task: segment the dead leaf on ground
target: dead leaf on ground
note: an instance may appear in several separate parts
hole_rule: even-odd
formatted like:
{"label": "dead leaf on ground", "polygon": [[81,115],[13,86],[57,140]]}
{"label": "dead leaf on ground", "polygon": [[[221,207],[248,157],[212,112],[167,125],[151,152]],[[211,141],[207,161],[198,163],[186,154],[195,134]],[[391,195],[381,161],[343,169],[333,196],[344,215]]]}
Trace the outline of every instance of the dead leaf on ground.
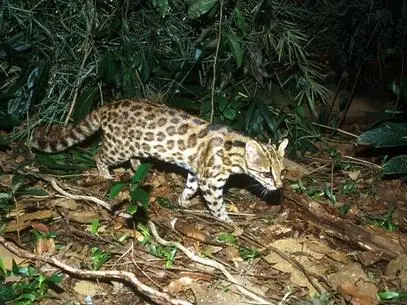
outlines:
{"label": "dead leaf on ground", "polygon": [[385,275],[389,276],[393,276],[399,278],[400,280],[401,289],[404,291],[407,291],[407,255],[401,255],[395,259],[391,261],[390,261],[385,270]]}
{"label": "dead leaf on ground", "polygon": [[207,233],[208,232],[203,231],[203,226],[201,225],[188,223],[188,222],[177,219],[174,224],[174,228],[180,232],[188,237],[201,242],[206,243],[210,243],[212,240],[211,236]]}
{"label": "dead leaf on ground", "polygon": [[[239,295],[234,293],[229,289],[218,289],[207,283],[202,284],[197,282],[192,282],[191,288],[195,296],[197,305],[224,305],[228,304],[239,305],[248,305],[247,299],[246,299]],[[225,287],[230,287],[230,283],[224,283]],[[219,283],[218,288],[222,288]]]}
{"label": "dead leaf on ground", "polygon": [[360,170],[355,170],[353,171],[343,171],[344,175],[345,174],[351,179],[355,181],[357,181],[361,174]]}
{"label": "dead leaf on ground", "polygon": [[384,254],[382,253],[378,253],[374,251],[363,251],[365,252],[358,253],[357,257],[362,264],[364,266],[368,266],[372,265],[376,263],[384,258]]}
{"label": "dead leaf on ground", "polygon": [[0,246],[0,257],[3,262],[4,265],[7,270],[11,270],[13,263],[12,265],[13,260],[20,266],[27,266],[29,262],[23,263],[24,261],[25,260],[15,255],[1,245]]}
{"label": "dead leaf on ground", "polygon": [[39,255],[41,255],[45,253],[50,254],[52,254],[56,252],[56,249],[54,239],[50,238],[41,238],[36,241],[35,253]]}
{"label": "dead leaf on ground", "polygon": [[83,296],[94,296],[98,294],[105,293],[105,288],[98,284],[90,281],[85,280],[81,280],[76,282],[73,286],[73,290],[78,294],[79,294]]}
{"label": "dead leaf on ground", "polygon": [[224,249],[222,248],[224,247],[220,246],[209,245],[205,247],[202,252],[204,253],[211,254],[215,254],[221,251],[222,250]]}
{"label": "dead leaf on ground", "polygon": [[74,200],[69,198],[61,197],[63,198],[56,198],[51,202],[56,206],[70,210],[76,210],[79,208],[79,204]]}
{"label": "dead leaf on ground", "polygon": [[41,211],[37,211],[19,216],[16,220],[13,220],[9,222],[5,229],[5,232],[8,232],[21,231],[31,226],[33,220],[43,220],[51,218],[53,215],[53,211],[51,210],[39,210]]}
{"label": "dead leaf on ground", "polygon": [[94,168],[87,170],[82,174],[86,177],[85,178],[84,181],[81,182],[81,186],[87,187],[92,186],[104,184],[110,184],[110,181],[103,177],[99,175],[99,174],[96,169],[92,169]]}
{"label": "dead leaf on ground", "polygon": [[[299,262],[305,271],[325,277],[327,272],[330,270],[336,270],[337,268],[341,268],[342,264],[326,255],[328,253],[332,254],[334,251],[321,241],[316,239],[312,240],[305,238],[297,239],[289,238],[275,241],[272,245],[279,250],[284,252],[292,258]],[[302,287],[307,287],[311,296],[316,293],[314,286],[309,281],[304,272],[290,262],[290,261],[283,258],[278,254],[271,251],[267,256],[264,257],[264,260],[271,264],[273,268],[285,273],[290,273],[290,280],[296,285]],[[323,289],[322,285],[320,288]]]}
{"label": "dead leaf on ground", "polygon": [[375,300],[375,296],[368,295],[368,294],[361,289],[349,282],[346,282],[337,287],[338,291],[339,292],[345,297],[351,298],[350,299],[350,303],[353,305],[373,305],[377,303]]}
{"label": "dead leaf on ground", "polygon": [[69,213],[69,218],[73,221],[78,222],[76,223],[86,224],[91,223],[93,219],[97,218],[98,219],[100,218],[100,214],[96,211],[77,211]]}
{"label": "dead leaf on ground", "polygon": [[232,246],[227,246],[223,251],[224,254],[226,255],[227,259],[233,262],[242,262],[243,260],[240,255],[239,250]]}
{"label": "dead leaf on ground", "polygon": [[33,223],[32,226],[34,229],[40,232],[45,233],[49,233],[49,231],[50,231],[48,226],[42,223]]}
{"label": "dead leaf on ground", "polygon": [[332,287],[336,288],[344,297],[350,298],[352,304],[369,305],[376,304],[376,296],[378,289],[376,285],[370,280],[366,274],[362,269],[359,264],[351,263],[345,266],[344,266],[337,272],[328,276],[328,280]]}
{"label": "dead leaf on ground", "polygon": [[189,289],[193,281],[193,279],[189,277],[185,276],[180,278],[179,278],[170,282],[165,288],[164,286],[164,291],[166,291],[173,294],[181,292],[186,290]]}

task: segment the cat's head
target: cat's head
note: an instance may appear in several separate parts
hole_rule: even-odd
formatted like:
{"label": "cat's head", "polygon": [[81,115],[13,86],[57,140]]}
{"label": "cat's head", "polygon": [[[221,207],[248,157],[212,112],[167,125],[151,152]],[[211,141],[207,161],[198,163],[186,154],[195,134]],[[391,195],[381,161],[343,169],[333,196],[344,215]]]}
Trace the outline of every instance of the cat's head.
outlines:
{"label": "cat's head", "polygon": [[288,139],[284,139],[276,148],[276,145],[260,143],[254,140],[247,142],[245,146],[245,158],[247,173],[258,181],[268,190],[275,190],[281,188],[283,184],[284,175],[286,170],[283,162],[286,148],[288,144]]}

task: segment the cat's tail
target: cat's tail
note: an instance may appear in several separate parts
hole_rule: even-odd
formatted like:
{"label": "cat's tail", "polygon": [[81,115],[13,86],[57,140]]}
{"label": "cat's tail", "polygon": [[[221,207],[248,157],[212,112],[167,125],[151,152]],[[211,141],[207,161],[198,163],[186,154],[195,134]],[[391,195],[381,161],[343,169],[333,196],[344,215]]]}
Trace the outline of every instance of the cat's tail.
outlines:
{"label": "cat's tail", "polygon": [[62,151],[80,142],[81,142],[94,133],[100,128],[101,123],[100,114],[98,110],[96,110],[86,116],[78,125],[70,129],[63,129],[59,136],[57,135],[48,137],[44,135],[37,131],[33,136],[31,142],[31,146],[41,151],[52,153]]}

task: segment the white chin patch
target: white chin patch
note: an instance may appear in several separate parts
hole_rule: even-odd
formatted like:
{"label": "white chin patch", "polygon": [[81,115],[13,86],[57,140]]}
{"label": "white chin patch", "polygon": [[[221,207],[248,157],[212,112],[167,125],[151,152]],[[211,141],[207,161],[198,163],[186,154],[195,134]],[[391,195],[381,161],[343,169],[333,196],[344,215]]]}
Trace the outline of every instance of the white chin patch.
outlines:
{"label": "white chin patch", "polygon": [[274,191],[278,189],[273,185],[269,185],[268,187],[267,185],[267,190],[272,191]]}

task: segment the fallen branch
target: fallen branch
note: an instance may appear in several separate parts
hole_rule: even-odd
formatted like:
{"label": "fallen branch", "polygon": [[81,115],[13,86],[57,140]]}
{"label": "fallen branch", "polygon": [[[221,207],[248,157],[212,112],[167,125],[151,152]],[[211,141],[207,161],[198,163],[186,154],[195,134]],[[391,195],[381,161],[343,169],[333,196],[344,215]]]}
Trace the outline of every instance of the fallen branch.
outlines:
{"label": "fallen branch", "polygon": [[158,233],[154,224],[150,221],[148,221],[148,225],[153,235],[158,242],[162,245],[171,247],[175,247],[179,250],[183,252],[189,259],[200,264],[214,268],[220,271],[241,293],[255,301],[260,305],[272,304],[271,302],[264,299],[253,292],[243,287],[241,283],[240,283],[226,270],[225,266],[216,261],[206,258],[199,257],[179,243],[172,241],[167,241],[161,238]]}
{"label": "fallen branch", "polygon": [[54,257],[46,257],[42,255],[35,255],[25,250],[18,247],[13,243],[0,236],[0,242],[4,247],[17,256],[23,258],[35,261],[40,261],[54,266],[76,277],[87,279],[109,279],[122,280],[128,283],[137,289],[139,292],[148,297],[156,303],[165,305],[169,304],[180,305],[193,305],[190,302],[173,298],[168,294],[152,288],[142,283],[133,273],[125,271],[94,271],[77,269],[68,265]]}
{"label": "fallen branch", "polygon": [[371,226],[361,226],[353,223],[353,221],[340,216],[335,208],[328,205],[322,205],[306,197],[296,193],[292,190],[286,189],[284,193],[285,200],[289,205],[291,209],[298,209],[298,214],[302,217],[301,221],[312,223],[312,226],[318,228],[326,235],[337,240],[341,240],[350,245],[369,251],[373,251],[389,258],[394,258],[404,253],[403,245],[407,244],[407,234],[400,232],[388,232],[382,229]]}

